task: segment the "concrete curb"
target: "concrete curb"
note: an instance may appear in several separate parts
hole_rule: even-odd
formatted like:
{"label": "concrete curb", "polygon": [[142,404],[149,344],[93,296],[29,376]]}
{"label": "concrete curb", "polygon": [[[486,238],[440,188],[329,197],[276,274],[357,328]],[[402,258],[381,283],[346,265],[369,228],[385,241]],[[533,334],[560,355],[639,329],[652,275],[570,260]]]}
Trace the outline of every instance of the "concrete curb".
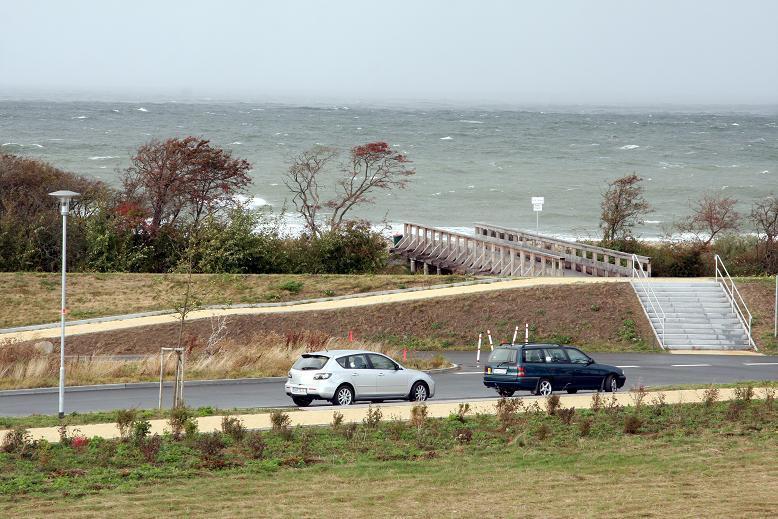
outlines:
{"label": "concrete curb", "polygon": [[[275,383],[283,381],[288,377],[259,377],[255,378],[221,379],[199,380],[185,381],[185,387],[222,385],[227,386],[254,383]],[[138,389],[159,388],[159,382],[139,382],[135,383],[121,383],[94,385],[70,386],[65,388],[65,393],[122,389]],[[9,390],[0,390],[0,398],[7,396],[50,394],[58,393],[58,387],[45,387],[43,388],[36,388]],[[431,375],[442,374],[459,370],[461,366],[453,364],[449,367],[422,371]],[[163,387],[173,387],[173,381],[164,382]]]}
{"label": "concrete curb", "polygon": [[[209,305],[198,308],[200,310],[215,310],[249,308],[270,308],[288,306],[296,306],[306,304],[331,301],[337,301],[393,294],[414,292],[437,289],[484,284],[488,284],[512,280],[516,278],[485,278],[471,281],[436,285],[360,293],[329,297],[270,303],[251,303],[227,305]],[[174,314],[176,310],[170,309],[99,317],[79,320],[67,321],[68,326],[99,323]],[[61,323],[55,322],[0,329],[0,335],[12,333],[58,328]]]}

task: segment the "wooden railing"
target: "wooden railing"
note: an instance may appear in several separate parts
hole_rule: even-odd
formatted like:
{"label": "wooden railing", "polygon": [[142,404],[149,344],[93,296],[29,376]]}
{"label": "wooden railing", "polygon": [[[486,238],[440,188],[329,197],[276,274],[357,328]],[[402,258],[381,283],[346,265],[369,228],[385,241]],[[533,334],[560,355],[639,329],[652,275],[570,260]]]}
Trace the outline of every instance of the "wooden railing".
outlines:
{"label": "wooden railing", "polygon": [[565,260],[564,256],[554,251],[535,248],[525,243],[513,243],[486,236],[475,236],[418,224],[406,223],[401,241],[392,250],[411,259],[411,270],[415,272],[416,262],[422,262],[426,271],[430,264],[439,269],[510,276],[564,276]]}
{"label": "wooden railing", "polygon": [[609,277],[632,276],[634,259],[649,278],[651,274],[650,258],[645,256],[639,256],[601,247],[549,237],[529,232],[486,224],[479,223],[475,225],[475,234],[479,237],[496,239],[502,242],[516,243],[542,250],[550,251],[565,258],[565,268],[593,276]]}

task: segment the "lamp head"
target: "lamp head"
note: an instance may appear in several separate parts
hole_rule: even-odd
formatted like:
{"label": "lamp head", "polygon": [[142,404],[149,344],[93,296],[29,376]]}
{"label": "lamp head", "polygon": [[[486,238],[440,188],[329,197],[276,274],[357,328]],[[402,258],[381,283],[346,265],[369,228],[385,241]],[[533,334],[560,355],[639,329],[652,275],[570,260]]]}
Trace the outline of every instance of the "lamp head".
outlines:
{"label": "lamp head", "polygon": [[60,209],[62,215],[67,215],[69,211],[69,205],[71,200],[80,196],[80,193],[75,192],[67,190],[59,190],[48,194],[51,196],[58,198],[60,202]]}

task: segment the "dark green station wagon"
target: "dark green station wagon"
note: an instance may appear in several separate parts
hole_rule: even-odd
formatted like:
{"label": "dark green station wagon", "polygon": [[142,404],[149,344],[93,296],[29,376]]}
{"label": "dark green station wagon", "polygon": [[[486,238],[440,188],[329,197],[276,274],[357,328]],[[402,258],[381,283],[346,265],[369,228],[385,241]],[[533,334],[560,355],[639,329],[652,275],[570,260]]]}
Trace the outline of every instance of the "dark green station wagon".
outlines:
{"label": "dark green station wagon", "polygon": [[600,364],[577,348],[552,344],[523,344],[519,345],[503,344],[496,348],[490,355],[484,369],[484,385],[496,389],[501,396],[512,396],[517,390],[526,390],[537,395],[549,395],[556,390],[565,390],[569,393],[574,393],[581,389],[615,391],[624,386],[626,378],[622,369],[610,365]]}

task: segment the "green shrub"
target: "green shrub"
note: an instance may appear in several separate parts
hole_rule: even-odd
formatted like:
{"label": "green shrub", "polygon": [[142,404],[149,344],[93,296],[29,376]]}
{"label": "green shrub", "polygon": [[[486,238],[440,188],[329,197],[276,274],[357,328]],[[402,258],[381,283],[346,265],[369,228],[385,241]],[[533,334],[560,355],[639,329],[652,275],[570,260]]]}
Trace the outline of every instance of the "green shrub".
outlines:
{"label": "green shrub", "polygon": [[189,435],[197,430],[196,420],[191,409],[185,406],[181,406],[172,409],[170,413],[170,417],[168,421],[171,429],[171,434],[175,440],[179,440],[185,433]]}
{"label": "green shrub", "polygon": [[246,434],[246,429],[241,420],[235,417],[223,416],[221,424],[222,432],[237,442],[241,442]]}
{"label": "green shrub", "polygon": [[286,291],[292,294],[297,294],[302,291],[304,284],[303,282],[295,280],[288,280],[278,285],[278,289]]}

